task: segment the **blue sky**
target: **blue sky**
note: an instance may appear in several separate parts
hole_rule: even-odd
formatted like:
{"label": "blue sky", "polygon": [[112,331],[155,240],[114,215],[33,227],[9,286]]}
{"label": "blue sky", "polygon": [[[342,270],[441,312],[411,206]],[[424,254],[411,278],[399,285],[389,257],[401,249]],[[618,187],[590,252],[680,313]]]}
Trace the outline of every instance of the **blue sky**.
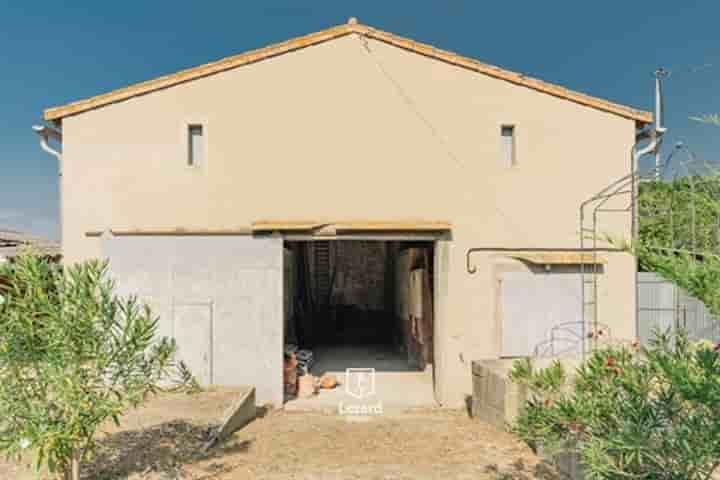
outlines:
{"label": "blue sky", "polygon": [[681,139],[706,160],[720,160],[720,128],[689,122],[688,116],[720,111],[720,1],[628,1],[608,0],[601,2],[552,0],[510,2],[474,0],[394,1],[291,0],[181,1],[56,2],[29,2],[0,0],[0,226],[12,227],[52,238],[59,237],[57,171],[54,159],[41,151],[30,127],[40,122],[42,109],[89,96],[344,22],[351,16],[359,17],[360,22],[580,91],[644,109],[652,109],[652,73],[660,64],[673,72],[665,87],[669,144]]}

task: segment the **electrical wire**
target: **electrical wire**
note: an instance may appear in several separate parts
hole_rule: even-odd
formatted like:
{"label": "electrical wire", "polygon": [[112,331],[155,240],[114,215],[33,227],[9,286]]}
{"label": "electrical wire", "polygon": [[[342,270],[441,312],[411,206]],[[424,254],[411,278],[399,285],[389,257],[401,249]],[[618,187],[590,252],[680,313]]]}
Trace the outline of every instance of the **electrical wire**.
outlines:
{"label": "electrical wire", "polygon": [[371,49],[367,39],[364,35],[359,35],[363,48],[368,54],[384,77],[393,85],[397,93],[415,115],[428,129],[432,134],[443,146],[447,154],[458,166],[463,167],[465,166],[461,159],[455,153],[450,146],[448,141],[433,124],[428,118],[424,116],[419,108],[412,98],[403,88],[397,80],[390,74]]}

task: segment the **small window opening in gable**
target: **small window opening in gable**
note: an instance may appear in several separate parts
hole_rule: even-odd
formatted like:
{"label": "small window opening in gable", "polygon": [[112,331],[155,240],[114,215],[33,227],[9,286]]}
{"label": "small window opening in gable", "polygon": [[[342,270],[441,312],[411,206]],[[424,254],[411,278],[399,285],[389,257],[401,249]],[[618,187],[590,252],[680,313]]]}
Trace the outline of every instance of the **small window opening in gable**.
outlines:
{"label": "small window opening in gable", "polygon": [[510,168],[509,167],[516,165],[516,156],[515,125],[501,125],[501,166]]}
{"label": "small window opening in gable", "polygon": [[198,124],[188,125],[188,152],[187,162],[188,166],[199,166],[203,164],[205,160],[204,158],[205,154],[205,142],[203,125]]}

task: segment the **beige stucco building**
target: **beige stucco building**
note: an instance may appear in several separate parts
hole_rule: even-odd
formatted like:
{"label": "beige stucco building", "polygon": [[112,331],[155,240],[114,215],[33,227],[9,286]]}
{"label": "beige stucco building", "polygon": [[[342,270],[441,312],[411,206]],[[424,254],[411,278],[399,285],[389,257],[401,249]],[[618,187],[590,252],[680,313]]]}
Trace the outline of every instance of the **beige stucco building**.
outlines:
{"label": "beige stucco building", "polygon": [[[260,400],[282,401],[283,310],[287,253],[299,254],[292,242],[354,240],[389,242],[386,258],[418,245],[430,254],[431,302],[434,397],[443,405],[458,406],[471,391],[470,360],[517,355],[543,340],[552,324],[581,321],[579,263],[590,257],[579,255],[579,204],[630,171],[630,155],[638,130],[652,121],[650,114],[597,99],[351,22],[334,28],[46,111],[44,117],[62,132],[61,202],[63,255],[66,263],[107,256],[123,290],[145,296],[167,320],[163,331],[189,344],[208,335],[199,351],[188,355],[190,362],[206,362],[204,377],[208,383],[257,383]],[[603,263],[597,291],[598,321],[609,326],[614,337],[635,338],[635,264],[626,253],[604,251],[592,259]],[[603,216],[598,230],[618,236],[630,237],[630,212]]]}

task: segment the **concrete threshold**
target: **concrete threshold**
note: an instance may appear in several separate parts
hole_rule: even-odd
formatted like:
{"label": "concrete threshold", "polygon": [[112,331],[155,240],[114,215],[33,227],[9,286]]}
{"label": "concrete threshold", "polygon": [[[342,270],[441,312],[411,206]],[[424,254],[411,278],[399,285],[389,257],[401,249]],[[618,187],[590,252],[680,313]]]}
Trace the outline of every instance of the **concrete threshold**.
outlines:
{"label": "concrete threshold", "polygon": [[304,398],[293,398],[285,403],[284,408],[289,411],[317,411],[342,413],[343,408],[354,412],[364,407],[373,408],[379,406],[384,410],[401,410],[417,408],[433,408],[438,406],[434,394],[431,370],[421,372],[376,372],[375,377],[375,393],[359,398],[349,393],[346,387],[345,372],[334,372],[340,383],[336,388],[329,390],[320,390],[315,396]]}

